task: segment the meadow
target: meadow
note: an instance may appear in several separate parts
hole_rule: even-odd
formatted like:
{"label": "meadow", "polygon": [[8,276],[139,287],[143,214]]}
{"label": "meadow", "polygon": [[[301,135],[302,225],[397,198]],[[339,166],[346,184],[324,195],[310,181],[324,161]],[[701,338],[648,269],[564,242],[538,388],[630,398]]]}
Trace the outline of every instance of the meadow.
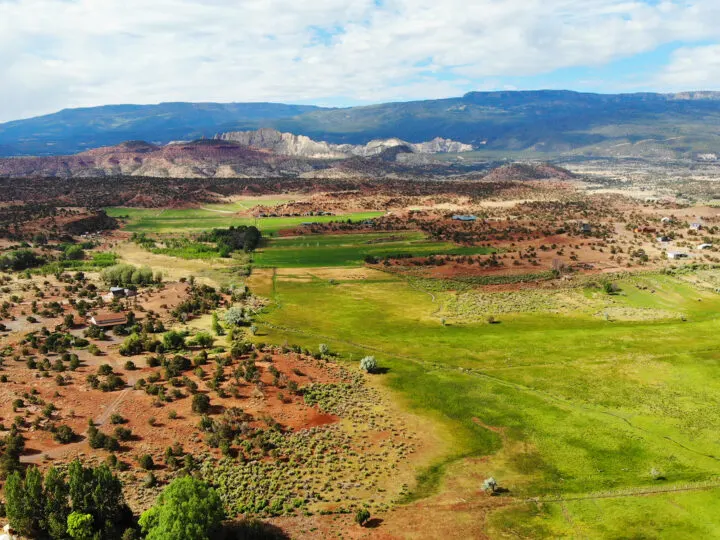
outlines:
{"label": "meadow", "polygon": [[271,268],[275,267],[284,268],[332,267],[341,266],[350,267],[363,265],[366,256],[380,258],[399,255],[406,256],[428,256],[432,254],[471,255],[492,253],[493,249],[482,247],[462,247],[446,242],[428,241],[421,232],[389,233],[361,234],[325,235],[270,239],[254,254],[254,262],[257,267]]}
{"label": "meadow", "polygon": [[[499,536],[523,530],[522,537],[608,537],[632,530],[632,537],[652,537],[660,530],[682,530],[678,519],[687,521],[687,531],[703,532],[706,537],[720,534],[718,521],[694,522],[692,512],[670,511],[675,502],[700,501],[709,505],[720,473],[717,434],[720,428],[720,409],[716,406],[720,383],[715,376],[720,357],[715,347],[720,299],[714,292],[698,289],[677,277],[651,275],[617,282],[622,291],[612,299],[623,308],[667,311],[669,307],[683,316],[645,320],[604,320],[580,309],[561,314],[520,312],[503,314],[499,324],[487,324],[484,311],[445,326],[438,318],[443,304],[454,292],[428,294],[395,277],[377,273],[364,279],[327,281],[309,270],[275,276],[266,292],[272,296],[275,305],[262,316],[259,340],[315,345],[323,341],[354,362],[364,354],[374,354],[389,372],[381,378],[412,410],[449,426],[452,434],[444,458],[420,473],[414,497],[425,496],[441,489],[454,465],[485,456],[489,461],[469,461],[461,474],[477,477],[476,491],[483,477],[494,476],[514,497],[547,499],[542,505],[517,505],[497,512],[490,522]],[[601,291],[579,290],[578,297],[602,295]],[[614,516],[609,523],[600,507]],[[658,495],[641,495],[648,490],[659,490]],[[624,505],[614,501],[622,495]]]}
{"label": "meadow", "polygon": [[203,208],[179,209],[154,209],[114,207],[105,209],[109,216],[127,218],[127,222],[124,229],[130,232],[161,233],[177,233],[207,230],[214,228],[224,228],[241,225],[254,225],[261,229],[265,235],[272,236],[281,230],[296,227],[306,222],[327,223],[332,221],[349,220],[360,221],[381,216],[383,212],[366,212],[332,216],[292,217],[258,218],[237,215],[233,213],[237,205],[229,204],[226,210],[220,210],[227,205],[217,205],[211,209]]}

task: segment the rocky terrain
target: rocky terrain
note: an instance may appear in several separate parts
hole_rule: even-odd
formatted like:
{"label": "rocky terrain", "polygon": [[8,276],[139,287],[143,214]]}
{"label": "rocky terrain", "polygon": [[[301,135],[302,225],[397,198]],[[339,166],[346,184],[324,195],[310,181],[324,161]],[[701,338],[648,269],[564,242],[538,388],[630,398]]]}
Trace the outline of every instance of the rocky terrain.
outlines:
{"label": "rocky terrain", "polygon": [[295,176],[313,170],[313,166],[305,160],[274,154],[264,150],[255,149],[233,143],[220,141],[206,141],[160,146],[140,141],[134,141],[115,146],[96,149],[70,156],[20,157],[0,160],[0,177],[82,177],[135,176],[169,178],[235,178],[246,177],[253,178],[271,176]]}
{"label": "rocky terrain", "polygon": [[452,153],[468,152],[473,150],[472,145],[437,137],[431,141],[419,143],[411,143],[396,138],[372,140],[366,144],[359,145],[347,144],[333,144],[323,141],[316,141],[306,136],[289,133],[283,133],[271,128],[264,128],[259,130],[221,133],[215,136],[216,140],[230,141],[251,147],[267,149],[279,154],[321,159],[340,159],[353,156],[370,157],[380,155],[386,150],[397,147],[407,147],[411,152],[421,154]]}

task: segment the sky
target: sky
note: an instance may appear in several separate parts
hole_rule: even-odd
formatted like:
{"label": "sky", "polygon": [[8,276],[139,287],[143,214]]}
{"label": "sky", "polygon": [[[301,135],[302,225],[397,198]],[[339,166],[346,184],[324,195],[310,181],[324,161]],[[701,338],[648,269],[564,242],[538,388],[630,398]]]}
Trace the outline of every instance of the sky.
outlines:
{"label": "sky", "polygon": [[0,122],[51,113],[64,108],[124,103],[146,104],[167,101],[266,101],[337,106],[458,96],[473,90],[565,89],[607,93],[649,91],[720,90],[720,0],[178,0],[0,0]]}

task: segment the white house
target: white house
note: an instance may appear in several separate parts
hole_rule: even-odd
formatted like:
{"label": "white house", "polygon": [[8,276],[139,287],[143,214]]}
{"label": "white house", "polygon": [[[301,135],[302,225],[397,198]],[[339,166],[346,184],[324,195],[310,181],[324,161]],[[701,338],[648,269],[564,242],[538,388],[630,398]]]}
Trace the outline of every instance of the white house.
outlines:
{"label": "white house", "polygon": [[697,249],[702,250],[709,249],[713,247],[713,244],[709,243],[705,243],[698,245]]}
{"label": "white house", "polygon": [[667,253],[668,260],[669,259],[676,259],[687,258],[689,254],[681,252],[672,251]]}
{"label": "white house", "polygon": [[690,230],[698,231],[702,229],[702,224],[700,223],[691,223],[690,226]]}

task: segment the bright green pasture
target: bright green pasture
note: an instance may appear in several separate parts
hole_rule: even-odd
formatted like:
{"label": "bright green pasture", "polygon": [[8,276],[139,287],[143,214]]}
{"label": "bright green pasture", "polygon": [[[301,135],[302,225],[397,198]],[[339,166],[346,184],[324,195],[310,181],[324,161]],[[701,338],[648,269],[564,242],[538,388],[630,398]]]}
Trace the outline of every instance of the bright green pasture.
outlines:
{"label": "bright green pasture", "polygon": [[232,225],[255,225],[266,235],[272,234],[282,229],[297,227],[303,223],[308,222],[324,223],[350,219],[355,221],[375,218],[381,216],[383,212],[367,212],[333,216],[254,218],[236,216],[232,214],[200,208],[184,209],[156,209],[114,207],[105,209],[111,217],[128,216],[129,220],[124,229],[131,232],[160,233],[169,233],[208,230],[214,228],[226,228]]}
{"label": "bright green pasture", "polygon": [[342,266],[361,266],[366,256],[371,255],[379,258],[396,255],[427,256],[433,254],[446,254],[465,255],[490,253],[492,249],[481,247],[461,247],[448,242],[439,242],[428,240],[422,232],[407,232],[401,233],[348,234],[338,235],[311,235],[299,237],[270,239],[254,255],[254,263],[259,267],[300,268]]}
{"label": "bright green pasture", "polygon": [[[453,434],[445,459],[420,475],[419,494],[427,493],[441,477],[442,469],[465,456],[502,456],[489,471],[516,497],[573,498],[589,494],[685,485],[695,486],[720,477],[720,296],[669,276],[651,275],[618,281],[622,292],[611,299],[618,312],[673,314],[666,317],[608,320],[582,308],[582,297],[595,302],[598,289],[576,290],[580,308],[563,314],[540,312],[504,313],[498,325],[485,322],[488,313],[478,312],[443,326],[438,316],[455,292],[423,292],[396,278],[331,282],[325,279],[297,279],[308,274],[299,271],[297,276],[279,275],[274,278],[274,306],[262,316],[259,340],[295,343],[314,348],[323,342],[357,362],[363,354],[374,354],[389,372],[382,378],[403,396],[410,408],[447,424]],[[551,517],[533,517],[529,510],[517,521],[497,517],[493,524],[505,533],[536,523],[538,534],[547,528],[548,536],[593,537],[621,537],[624,529],[640,531],[632,537],[654,537],[646,514],[669,509],[668,497],[656,495],[639,500],[635,496],[622,502],[566,503],[558,515],[560,504],[547,504]],[[687,505],[698,505],[697,513],[713,517],[711,523],[703,523],[698,530],[717,532],[720,525],[720,499],[702,494],[676,496]],[[692,506],[676,514],[679,524],[664,516],[656,518],[675,531],[694,526]],[[665,479],[656,481],[649,472],[655,468]],[[492,432],[481,425],[500,428]]]}

